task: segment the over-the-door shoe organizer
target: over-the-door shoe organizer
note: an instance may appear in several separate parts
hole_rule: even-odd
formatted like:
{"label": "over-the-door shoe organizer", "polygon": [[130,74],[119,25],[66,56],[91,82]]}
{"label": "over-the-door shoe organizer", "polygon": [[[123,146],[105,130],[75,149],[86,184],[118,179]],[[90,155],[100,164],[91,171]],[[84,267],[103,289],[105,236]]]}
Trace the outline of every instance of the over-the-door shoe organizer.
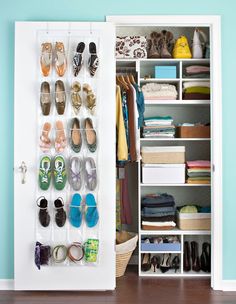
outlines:
{"label": "over-the-door shoe organizer", "polygon": [[32,242],[35,246],[35,263],[39,269],[44,265],[94,265],[98,264],[99,240],[99,182],[98,177],[99,131],[98,127],[99,121],[97,114],[99,103],[99,40],[96,34],[88,36],[74,36],[73,32],[49,31],[51,33],[39,32],[37,37],[38,59],[38,75],[36,75],[35,90],[37,90],[38,117],[36,122],[38,126],[37,176],[38,184],[35,199],[36,237]]}

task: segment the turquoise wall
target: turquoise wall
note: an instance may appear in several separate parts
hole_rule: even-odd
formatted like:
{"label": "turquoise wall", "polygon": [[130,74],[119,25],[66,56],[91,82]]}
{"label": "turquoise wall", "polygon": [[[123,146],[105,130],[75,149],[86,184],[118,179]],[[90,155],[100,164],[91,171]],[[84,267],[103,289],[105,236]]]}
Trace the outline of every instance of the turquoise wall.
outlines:
{"label": "turquoise wall", "polygon": [[[236,233],[236,205],[234,194],[236,179],[236,170],[235,157],[236,143],[234,131],[234,125],[236,109],[235,85],[236,77],[235,73],[236,69],[236,40],[235,36],[236,22],[235,16],[236,6],[236,0],[199,0],[195,1],[185,0],[168,0],[168,2],[161,0],[148,0],[144,1],[134,0],[92,0],[88,1],[74,0],[6,0],[0,0],[1,7],[0,12],[0,89],[0,137],[1,141],[0,148],[0,231],[0,279],[11,279],[14,275],[13,252],[13,157],[13,117],[14,113],[13,100],[14,68],[14,21],[104,21],[106,15],[165,14],[203,14],[222,15],[222,23],[223,99],[223,214],[223,221],[224,225],[223,234],[224,241],[223,260],[223,279],[236,279],[236,263],[235,259],[236,245],[235,237]],[[27,134],[22,134],[22,138],[27,138]]]}

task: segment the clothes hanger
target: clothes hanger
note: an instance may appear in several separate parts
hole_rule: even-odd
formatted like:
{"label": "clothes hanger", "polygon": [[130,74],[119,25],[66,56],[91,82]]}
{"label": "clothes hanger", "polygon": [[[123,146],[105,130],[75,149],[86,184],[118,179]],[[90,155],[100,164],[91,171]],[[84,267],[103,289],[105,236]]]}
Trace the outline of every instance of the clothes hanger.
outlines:
{"label": "clothes hanger", "polygon": [[133,74],[129,74],[129,79],[132,85],[133,83],[133,85],[136,84],[136,82],[134,78]]}
{"label": "clothes hanger", "polygon": [[127,91],[129,89],[128,85],[125,80],[123,76],[124,75],[118,75],[117,78],[118,80]]}

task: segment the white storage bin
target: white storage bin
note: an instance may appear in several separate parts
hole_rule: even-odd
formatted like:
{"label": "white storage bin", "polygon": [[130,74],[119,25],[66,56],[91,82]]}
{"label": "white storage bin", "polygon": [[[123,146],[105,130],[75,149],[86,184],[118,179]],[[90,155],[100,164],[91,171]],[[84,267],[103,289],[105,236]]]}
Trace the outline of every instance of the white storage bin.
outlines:
{"label": "white storage bin", "polygon": [[185,162],[185,146],[156,146],[154,147],[142,147],[141,152],[142,158],[142,162],[146,164],[184,164]]}
{"label": "white storage bin", "polygon": [[169,183],[167,184],[176,183],[181,184],[185,183],[185,164],[146,164],[142,165],[142,182],[145,183],[158,183],[162,184]]}

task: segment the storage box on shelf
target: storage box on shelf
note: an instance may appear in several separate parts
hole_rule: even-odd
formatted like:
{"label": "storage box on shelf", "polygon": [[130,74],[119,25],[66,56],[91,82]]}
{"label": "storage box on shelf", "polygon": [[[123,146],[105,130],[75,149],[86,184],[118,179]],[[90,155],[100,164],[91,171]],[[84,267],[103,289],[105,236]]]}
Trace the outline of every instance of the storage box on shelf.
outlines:
{"label": "storage box on shelf", "polygon": [[184,230],[210,230],[211,228],[211,213],[181,213],[177,211],[177,225],[179,229]]}
{"label": "storage box on shelf", "polygon": [[210,138],[210,126],[177,126],[176,129],[176,137],[181,138]]}
{"label": "storage box on shelf", "polygon": [[155,66],[155,78],[160,79],[158,78],[169,79],[173,79],[177,78],[177,71],[176,66],[167,65],[165,66],[161,66],[157,65],[159,66]]}

